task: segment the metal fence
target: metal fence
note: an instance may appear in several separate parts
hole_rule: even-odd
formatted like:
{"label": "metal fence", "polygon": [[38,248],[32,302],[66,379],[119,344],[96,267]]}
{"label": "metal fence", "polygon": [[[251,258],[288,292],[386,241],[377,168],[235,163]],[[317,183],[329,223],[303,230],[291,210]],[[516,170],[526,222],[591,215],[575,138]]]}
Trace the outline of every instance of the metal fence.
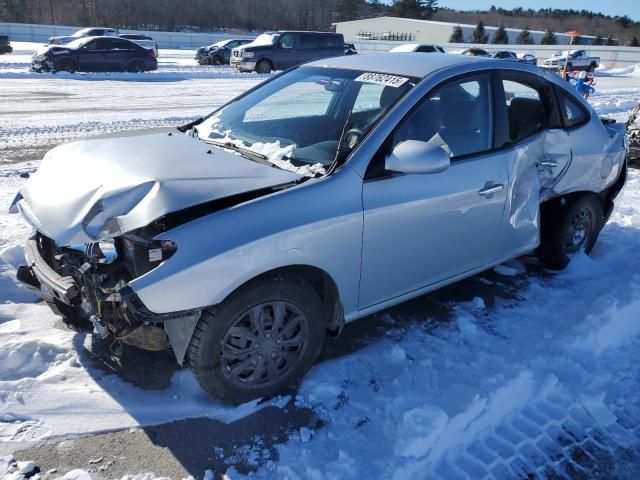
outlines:
{"label": "metal fence", "polygon": [[[142,31],[124,30],[120,30],[121,33],[139,33],[148,35],[155,39],[158,44],[159,48],[191,48],[211,44],[229,38],[244,38],[253,39],[256,35],[233,35],[226,33],[201,33],[179,32]],[[41,43],[46,43],[49,37],[70,35],[84,27],[31,24],[9,23],[0,23],[0,35],[9,35],[12,41],[21,41]]]}
{"label": "metal fence", "polygon": [[[571,50],[584,49],[592,56],[600,57],[602,65],[606,68],[620,68],[632,66],[640,63],[640,48],[636,47],[606,46],[580,46],[573,46]],[[505,45],[458,43],[445,43],[440,45],[448,52],[474,47],[482,48],[491,53],[501,50],[509,50],[519,53],[531,53],[543,61],[559,50],[566,50],[567,45]],[[359,53],[378,53],[388,51],[392,48],[409,42],[378,40],[366,40],[354,39],[352,40]]]}

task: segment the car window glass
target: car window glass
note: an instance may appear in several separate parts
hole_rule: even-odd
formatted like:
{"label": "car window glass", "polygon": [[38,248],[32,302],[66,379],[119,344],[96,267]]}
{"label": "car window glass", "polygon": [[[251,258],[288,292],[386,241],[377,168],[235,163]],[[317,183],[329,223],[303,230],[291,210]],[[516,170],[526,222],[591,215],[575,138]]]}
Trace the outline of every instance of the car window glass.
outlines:
{"label": "car window glass", "polygon": [[428,53],[433,52],[435,51],[434,47],[430,46],[421,46],[415,51],[423,53]]}
{"label": "car window glass", "polygon": [[490,150],[492,144],[493,126],[491,114],[491,91],[489,77],[483,76],[472,79],[466,79],[445,85],[434,92],[405,119],[393,135],[393,147],[404,140],[418,140],[441,146],[452,158]]}
{"label": "car window glass", "polygon": [[281,36],[280,44],[281,48],[288,49],[294,48],[294,36],[291,34],[285,34]]}
{"label": "car window glass", "polygon": [[335,93],[325,88],[326,79],[314,76],[303,81],[294,83],[265,98],[245,112],[244,122],[262,121],[286,118],[299,118],[325,115],[327,112]]}
{"label": "car window glass", "polygon": [[545,120],[545,111],[542,99],[538,90],[529,85],[523,83],[510,80],[502,80],[505,95],[509,133],[509,142],[516,143],[540,131],[544,128]]}
{"label": "car window glass", "polygon": [[381,103],[381,98],[386,87],[383,85],[370,83],[366,83],[361,86],[353,107],[352,112],[360,112],[380,109]]}
{"label": "car window glass", "polygon": [[560,100],[562,113],[566,127],[569,128],[581,124],[586,120],[587,116],[583,108],[581,108],[575,99],[570,98],[568,94],[560,93]]}
{"label": "car window glass", "polygon": [[98,29],[94,29],[89,32],[88,36],[100,36],[104,34],[104,30]]}
{"label": "car window glass", "polygon": [[83,46],[84,51],[85,50],[94,50],[98,48],[98,42],[95,40],[92,41],[87,43]]}
{"label": "car window glass", "polygon": [[300,40],[300,48],[307,48],[305,49],[313,48],[317,48],[320,46],[319,43],[319,39],[317,36],[309,34],[301,34],[299,38]]}
{"label": "car window glass", "polygon": [[225,45],[226,48],[234,48],[238,46],[238,42],[234,41],[232,41]]}

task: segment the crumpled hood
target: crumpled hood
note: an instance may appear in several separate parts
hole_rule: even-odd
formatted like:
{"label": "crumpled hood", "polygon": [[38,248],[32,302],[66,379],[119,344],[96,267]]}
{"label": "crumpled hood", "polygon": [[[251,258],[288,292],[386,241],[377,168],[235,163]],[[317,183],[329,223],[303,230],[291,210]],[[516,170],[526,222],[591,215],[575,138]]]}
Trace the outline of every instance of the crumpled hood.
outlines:
{"label": "crumpled hood", "polygon": [[245,192],[291,182],[301,178],[298,174],[257,163],[236,154],[222,150],[176,131],[175,133],[157,133],[133,136],[128,135],[88,140],[66,144],[55,148],[46,154],[38,170],[22,187],[18,196],[17,207],[29,223],[60,245],[68,245],[110,238],[147,225],[165,214],[209,201]]}

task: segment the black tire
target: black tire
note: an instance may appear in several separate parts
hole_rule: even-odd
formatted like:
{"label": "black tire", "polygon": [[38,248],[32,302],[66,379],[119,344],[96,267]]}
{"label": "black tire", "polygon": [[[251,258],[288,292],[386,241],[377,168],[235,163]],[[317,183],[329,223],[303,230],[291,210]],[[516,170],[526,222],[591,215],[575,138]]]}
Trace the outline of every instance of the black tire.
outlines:
{"label": "black tire", "polygon": [[596,64],[592,62],[588,68],[588,72],[594,72],[596,68]]}
{"label": "black tire", "polygon": [[224,63],[224,59],[223,58],[219,56],[215,56],[212,60],[211,63],[212,65],[217,66],[221,65]]}
{"label": "black tire", "polygon": [[257,63],[256,68],[256,72],[262,74],[267,74],[271,73],[272,69],[273,68],[271,63],[267,60],[261,60]]}
{"label": "black tire", "polygon": [[573,71],[573,67],[572,63],[567,63],[565,70],[565,71],[569,72]]}
{"label": "black tire", "polygon": [[72,73],[75,73],[77,70],[77,66],[74,61],[73,61],[69,59],[63,59],[56,63],[55,65],[55,70],[58,71],[64,71]]}
{"label": "black tire", "polygon": [[139,60],[134,60],[129,63],[127,67],[127,71],[131,73],[140,73],[145,71],[146,70],[144,62],[143,62]]}
{"label": "black tire", "polygon": [[296,387],[300,379],[316,361],[324,346],[328,321],[324,318],[321,298],[315,289],[301,278],[284,275],[275,275],[258,279],[240,288],[219,305],[203,313],[197,325],[188,350],[188,355],[190,366],[200,385],[212,396],[226,402],[236,404],[260,397],[266,398],[291,391]]}
{"label": "black tire", "polygon": [[551,202],[542,207],[541,240],[540,246],[536,251],[537,258],[546,266],[553,269],[562,270],[567,266],[573,256],[580,251],[590,254],[597,240],[604,221],[602,205],[599,198],[594,194],[584,194],[570,200],[566,199]]}

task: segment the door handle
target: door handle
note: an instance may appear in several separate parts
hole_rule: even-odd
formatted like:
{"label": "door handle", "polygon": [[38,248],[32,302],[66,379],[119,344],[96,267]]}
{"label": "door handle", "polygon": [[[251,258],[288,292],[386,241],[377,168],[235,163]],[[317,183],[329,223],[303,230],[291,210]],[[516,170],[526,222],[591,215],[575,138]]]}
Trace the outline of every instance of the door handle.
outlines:
{"label": "door handle", "polygon": [[498,193],[502,191],[504,187],[502,184],[492,184],[494,185],[490,185],[486,186],[480,190],[478,191],[479,195],[484,196],[489,196]]}
{"label": "door handle", "polygon": [[543,167],[554,168],[558,166],[558,162],[551,160],[546,160],[539,162],[538,166]]}

